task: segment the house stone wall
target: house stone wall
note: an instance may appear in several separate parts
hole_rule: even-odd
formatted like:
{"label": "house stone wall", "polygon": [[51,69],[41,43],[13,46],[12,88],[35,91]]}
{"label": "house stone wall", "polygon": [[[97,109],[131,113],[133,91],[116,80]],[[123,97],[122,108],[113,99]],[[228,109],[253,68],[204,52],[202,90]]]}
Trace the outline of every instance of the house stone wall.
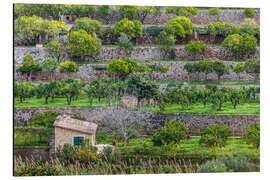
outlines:
{"label": "house stone wall", "polygon": [[95,145],[95,135],[91,134],[88,134],[77,131],[72,130],[68,129],[61,128],[59,127],[55,127],[55,151],[59,146],[62,147],[63,147],[64,144],[68,144],[73,145],[73,137],[76,136],[83,136],[85,140],[86,139],[89,139],[92,145]]}

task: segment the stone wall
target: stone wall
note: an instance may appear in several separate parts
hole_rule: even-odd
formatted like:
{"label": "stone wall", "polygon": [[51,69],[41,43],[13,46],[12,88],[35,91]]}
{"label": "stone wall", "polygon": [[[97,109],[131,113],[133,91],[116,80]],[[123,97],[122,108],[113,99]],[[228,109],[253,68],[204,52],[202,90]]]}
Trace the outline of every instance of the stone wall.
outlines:
{"label": "stone wall", "polygon": [[[246,126],[254,122],[259,122],[260,116],[258,115],[228,115],[222,114],[218,115],[212,114],[213,115],[201,114],[156,114],[148,112],[143,112],[131,111],[132,115],[141,124],[147,128],[156,128],[163,127],[165,123],[171,120],[175,120],[179,121],[183,123],[191,130],[199,130],[208,126],[212,124],[220,124],[228,126],[234,133],[238,134],[242,134],[245,130]],[[24,126],[28,125],[33,114],[39,113],[51,110],[57,111],[61,113],[80,113],[81,116],[86,118],[87,121],[92,122],[98,124],[98,131],[104,127],[108,128],[112,127],[116,127],[117,123],[114,121],[119,121],[119,119],[113,119],[111,115],[114,113],[121,113],[122,109],[104,108],[52,108],[54,109],[46,108],[34,108],[30,109],[14,109],[14,126]]]}
{"label": "stone wall", "polygon": [[[259,58],[260,56],[259,47],[256,52],[251,54],[247,54],[243,56],[238,56],[231,51],[227,48],[225,48],[218,46],[208,46],[204,54],[195,56],[193,56],[186,51],[183,46],[178,46],[174,48],[175,54],[175,59],[212,59],[231,60],[243,58],[243,59],[254,58]],[[165,54],[160,48],[156,47],[137,47],[130,53],[130,58],[134,60],[148,60],[157,59],[155,60],[170,59],[169,55],[165,55]],[[49,57],[49,54],[45,52],[44,48],[38,48],[34,47],[30,48],[22,47],[14,47],[14,58],[15,64],[20,64],[23,60],[24,56],[28,54],[32,55],[35,60],[41,62],[44,58]],[[101,49],[101,53],[93,58],[87,57],[83,60],[88,61],[110,61],[116,59],[123,58],[127,56],[124,50],[122,50],[119,48],[109,48],[105,47]],[[72,59],[66,53],[62,59]]]}

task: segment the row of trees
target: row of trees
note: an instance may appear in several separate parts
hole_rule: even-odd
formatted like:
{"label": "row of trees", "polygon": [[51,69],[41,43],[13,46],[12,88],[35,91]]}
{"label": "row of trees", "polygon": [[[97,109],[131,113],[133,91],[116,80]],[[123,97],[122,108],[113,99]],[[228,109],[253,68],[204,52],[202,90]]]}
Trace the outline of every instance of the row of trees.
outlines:
{"label": "row of trees", "polygon": [[[207,75],[210,73],[216,73],[218,77],[218,79],[219,81],[221,77],[226,74],[229,74],[229,69],[230,67],[223,62],[225,61],[219,60],[214,60],[216,61],[210,60],[200,60],[200,61],[193,63],[187,63],[184,65],[184,69],[188,72],[189,76],[192,73],[204,73],[205,75],[205,80],[207,79]],[[240,73],[245,72],[249,74],[255,74],[257,80],[260,73],[260,60],[258,59],[250,59],[244,63],[237,63],[232,67],[233,73],[234,71],[237,75],[238,74],[240,80]]]}
{"label": "row of trees", "polygon": [[[173,120],[165,124],[165,128],[158,129],[158,131],[153,135],[152,140],[155,146],[162,146],[171,144],[172,145],[179,144],[185,139],[186,139],[188,130],[183,124],[177,121]],[[227,142],[229,136],[233,135],[231,130],[227,127],[223,125],[214,124],[200,130],[201,137],[199,141],[199,144],[209,147],[215,148],[218,147],[222,147],[226,146]],[[244,134],[244,138],[247,144],[251,144],[257,148],[257,150],[260,146],[260,124],[256,123],[255,123],[248,125],[246,131]]]}
{"label": "row of trees", "polygon": [[44,59],[41,63],[39,63],[33,59],[34,58],[30,55],[26,55],[24,58],[22,63],[18,70],[23,74],[26,74],[28,78],[28,80],[31,80],[32,74],[36,72],[43,72],[48,73],[51,80],[53,79],[53,74],[56,70],[58,68],[61,73],[68,73],[77,72],[79,71],[79,67],[77,64],[77,63],[70,61],[65,61],[60,63],[59,64],[55,58],[48,58]]}
{"label": "row of trees", "polygon": [[200,102],[206,107],[207,103],[211,103],[216,107],[218,111],[222,110],[222,105],[227,102],[231,102],[235,110],[241,101],[244,102],[253,99],[257,99],[257,98],[256,94],[259,93],[259,88],[253,87],[251,87],[247,88],[243,87],[239,89],[233,88],[228,88],[222,87],[224,88],[219,89],[215,86],[212,87],[207,87],[206,89],[202,89],[190,88],[187,87],[183,89],[177,87],[167,90],[163,95],[162,99],[165,105],[168,104],[177,104],[181,105],[181,108],[184,109],[188,108],[190,105],[195,103]]}

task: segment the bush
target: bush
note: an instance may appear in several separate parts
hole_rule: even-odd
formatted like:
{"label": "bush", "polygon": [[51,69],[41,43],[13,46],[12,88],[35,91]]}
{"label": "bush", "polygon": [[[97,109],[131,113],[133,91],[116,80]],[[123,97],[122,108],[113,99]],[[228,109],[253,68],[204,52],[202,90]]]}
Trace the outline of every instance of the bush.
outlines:
{"label": "bush", "polygon": [[161,33],[160,31],[159,37],[158,35],[157,41],[160,46],[160,48],[166,52],[168,52],[175,43],[176,41],[176,39],[174,35],[171,35],[164,31],[162,31]]}
{"label": "bush", "polygon": [[[259,76],[260,72],[260,59],[249,59],[246,63],[245,61],[244,68],[245,72],[249,74],[256,74],[256,76]],[[256,77],[257,79],[259,78],[257,77]]]}
{"label": "bush", "polygon": [[254,36],[246,34],[241,35],[237,34],[232,34],[234,35],[230,35],[222,42],[222,46],[225,47],[227,47],[233,51],[234,52],[241,55],[248,53],[254,53],[257,49],[257,40]]}
{"label": "bush", "polygon": [[226,144],[228,138],[231,134],[231,130],[225,126],[221,125],[214,124],[216,125],[211,125],[205,129],[201,130],[201,138],[199,142],[200,144],[204,144],[208,147],[224,147]]}
{"label": "bush", "polygon": [[124,16],[125,17],[130,18],[134,18],[132,17],[136,14],[137,10],[137,6],[130,6],[126,5],[128,6],[120,6],[120,11]]}
{"label": "bush", "polygon": [[206,49],[206,44],[203,42],[205,41],[199,40],[196,41],[192,40],[186,45],[185,46],[185,50],[192,54],[193,55],[199,54],[203,53]]}
{"label": "bush", "polygon": [[54,40],[52,41],[51,41],[48,43],[47,44],[45,47],[45,50],[59,61],[61,54],[62,54],[61,43],[58,42],[60,41]]}
{"label": "bush", "polygon": [[89,34],[84,30],[80,30],[78,31],[72,31],[68,36],[68,40],[66,46],[69,53],[73,56],[79,57],[88,56],[92,56],[98,54],[99,54],[100,50],[101,50],[102,46],[101,40],[93,35]]}
{"label": "bush", "polygon": [[260,25],[257,25],[257,24],[254,19],[250,18],[245,18],[243,23],[241,23],[241,29],[240,27],[241,33],[245,33],[255,36],[255,35],[259,37],[260,35]]}
{"label": "bush", "polygon": [[136,20],[129,20],[126,18],[125,18],[120,21],[114,24],[113,34],[118,35],[124,34],[130,39],[137,37],[141,37],[142,35],[142,23],[140,21]]}
{"label": "bush", "polygon": [[48,128],[54,128],[53,124],[56,119],[57,116],[61,114],[55,111],[48,111],[46,112],[35,114],[32,116],[30,124],[31,127]]}
{"label": "bush", "polygon": [[165,124],[165,128],[163,129],[159,129],[154,135],[152,139],[153,142],[155,146],[159,146],[169,144],[177,144],[181,142],[182,140],[186,138],[187,132],[187,128],[181,123],[174,120],[171,121],[166,123]]}
{"label": "bush", "polygon": [[161,32],[165,29],[164,28],[163,26],[151,26],[149,27],[144,27],[143,29],[143,33],[146,34],[150,35],[151,36],[158,36],[160,33]]}
{"label": "bush", "polygon": [[197,8],[189,7],[177,7],[173,6],[175,7],[166,7],[166,13],[172,13],[177,15],[178,16],[184,16],[189,17],[195,15],[199,14],[198,13],[198,9]]}
{"label": "bush", "polygon": [[234,71],[237,75],[238,73],[239,79],[240,81],[240,73],[244,71],[244,65],[242,63],[238,63],[234,65],[233,68],[233,73]]}
{"label": "bush", "polygon": [[182,37],[180,38],[185,38],[187,34],[192,34],[193,30],[193,24],[190,20],[189,18],[183,16],[179,16],[172,19],[171,19],[166,22],[164,32],[165,30],[167,34]]}
{"label": "bush", "polygon": [[118,42],[118,46],[122,49],[124,49],[126,53],[127,54],[133,50],[134,49],[134,45],[132,43],[125,34],[122,34],[119,38]]}
{"label": "bush", "polygon": [[79,67],[77,63],[70,61],[66,61],[59,63],[59,66],[58,64],[60,72],[62,73],[66,72],[67,73],[77,72],[79,71]]}
{"label": "bush", "polygon": [[260,146],[260,124],[258,123],[254,123],[250,125],[247,128],[244,136],[246,141],[248,144],[252,144],[254,146],[258,149]]}
{"label": "bush", "polygon": [[96,20],[93,20],[89,18],[85,17],[81,18],[76,19],[73,28],[74,26],[74,30],[78,31],[80,30],[84,30],[89,34],[93,35],[96,34],[100,37],[102,36],[104,30],[103,29],[102,23]]}
{"label": "bush", "polygon": [[218,16],[219,16],[221,12],[219,8],[215,7],[216,8],[210,8],[208,11],[209,16],[210,15],[214,15],[215,17],[215,15]]}
{"label": "bush", "polygon": [[238,26],[234,24],[225,22],[213,22],[215,23],[208,24],[208,31],[210,35],[217,36],[227,37],[229,35],[234,34],[239,32],[240,30]]}
{"label": "bush", "polygon": [[227,171],[227,167],[226,166],[223,162],[217,161],[207,161],[205,164],[201,165],[198,171],[200,173],[212,173],[225,172]]}
{"label": "bush", "polygon": [[43,72],[45,72],[50,74],[50,78],[52,81],[52,76],[58,65],[57,60],[53,58],[47,58],[43,60],[41,64],[42,73]]}
{"label": "bush", "polygon": [[36,87],[31,83],[26,81],[22,81],[24,82],[14,82],[14,95],[15,97],[19,97],[20,101],[21,104],[26,98],[28,98],[33,97],[35,94]]}
{"label": "bush", "polygon": [[248,17],[252,17],[256,15],[255,9],[253,8],[245,8],[244,10],[244,14]]}

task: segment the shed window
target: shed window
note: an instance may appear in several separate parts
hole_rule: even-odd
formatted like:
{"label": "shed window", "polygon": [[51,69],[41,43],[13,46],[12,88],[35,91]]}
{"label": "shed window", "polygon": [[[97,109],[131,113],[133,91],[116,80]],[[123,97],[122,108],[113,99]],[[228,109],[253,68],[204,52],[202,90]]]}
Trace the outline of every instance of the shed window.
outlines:
{"label": "shed window", "polygon": [[84,137],[73,137],[73,145],[81,145],[83,143]]}

